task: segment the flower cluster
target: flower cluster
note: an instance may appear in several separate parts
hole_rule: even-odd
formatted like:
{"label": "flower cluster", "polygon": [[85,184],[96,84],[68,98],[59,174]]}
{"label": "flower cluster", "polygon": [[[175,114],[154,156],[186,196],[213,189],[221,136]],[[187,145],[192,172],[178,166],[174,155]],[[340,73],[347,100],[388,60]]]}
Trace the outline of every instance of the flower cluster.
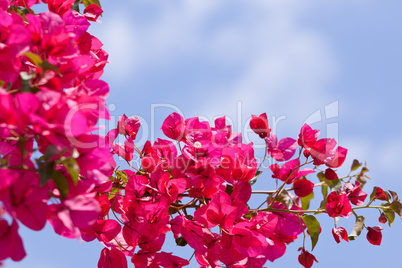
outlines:
{"label": "flower cluster", "polygon": [[[282,181],[282,185],[273,191],[266,191],[267,200],[256,209],[250,208],[249,202],[253,193],[252,186],[261,172],[256,160],[252,143],[243,144],[241,134],[232,132],[232,127],[226,124],[225,117],[216,118],[214,127],[196,117],[185,119],[177,113],[172,113],[164,121],[161,130],[171,140],[157,139],[153,144],[148,140],[141,151],[134,142],[140,127],[140,121],[137,117],[129,118],[125,115],[120,117],[117,128],[110,131],[106,138],[113,153],[125,160],[132,169],[115,170],[108,188],[100,194],[104,210],[104,218],[84,232],[85,237],[96,238],[105,246],[99,262],[99,267],[108,267],[110,261],[113,267],[126,267],[125,256],[129,256],[135,267],[182,267],[188,265],[189,261],[161,250],[168,232],[172,232],[178,246],[188,245],[194,249],[194,255],[200,267],[263,267],[267,261],[274,261],[285,253],[287,244],[291,243],[301,234],[311,237],[313,249],[317,241],[322,228],[316,218],[308,213],[327,213],[329,217],[348,217],[363,205],[367,195],[361,188],[366,167],[357,174],[339,178],[335,169],[342,165],[346,157],[347,150],[337,146],[334,139],[318,139],[319,131],[303,125],[297,140],[288,137],[280,140],[270,131],[266,114],[251,117],[250,126],[266,143],[266,153],[278,162],[269,166],[273,178]],[[335,227],[332,231],[336,241],[354,239],[365,226],[362,221],[349,236],[343,227]],[[310,197],[315,186],[323,187],[324,199],[318,210],[308,210]],[[311,267],[316,258],[302,246],[298,261],[305,267]],[[368,227],[367,237],[370,243],[378,245],[381,241],[381,227]],[[375,200],[389,200],[387,194],[380,188],[375,188],[375,192],[366,208]],[[142,161],[139,167],[133,167],[130,162],[136,152]],[[318,184],[314,183],[305,176],[317,172]],[[119,135],[124,136],[125,144],[113,143]],[[401,214],[401,210],[384,207],[384,211]],[[112,220],[106,216],[109,208],[114,215]],[[357,162],[351,169],[355,170],[362,165]],[[400,203],[396,195],[393,201]],[[362,218],[355,213],[358,221]],[[355,184],[351,184],[351,179],[355,179]],[[285,189],[290,183],[293,187]],[[352,204],[360,207],[352,208]]]}
{"label": "flower cluster", "polygon": [[102,48],[102,43],[86,31],[90,25],[89,20],[95,20],[101,11],[100,6],[88,5],[83,15],[71,8],[75,1],[47,0],[50,11],[35,15],[29,7],[41,1],[0,1],[0,174],[0,261],[9,258],[15,261],[23,259],[26,254],[18,230],[20,223],[35,231],[41,230],[48,221],[57,233],[66,237],[75,238],[81,236],[80,228],[85,228],[94,224],[98,218],[101,210],[96,193],[98,187],[108,180],[114,168],[109,161],[109,147],[101,136],[91,133],[97,128],[96,124],[100,118],[108,119],[109,115],[105,106],[105,100],[109,91],[108,84],[99,79],[107,62],[108,55]]}

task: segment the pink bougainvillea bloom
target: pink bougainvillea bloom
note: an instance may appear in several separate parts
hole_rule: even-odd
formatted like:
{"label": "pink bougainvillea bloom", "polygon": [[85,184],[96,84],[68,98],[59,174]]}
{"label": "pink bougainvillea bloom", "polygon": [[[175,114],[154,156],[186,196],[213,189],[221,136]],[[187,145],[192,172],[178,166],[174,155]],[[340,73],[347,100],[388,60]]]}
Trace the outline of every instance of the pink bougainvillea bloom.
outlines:
{"label": "pink bougainvillea bloom", "polygon": [[72,4],[76,1],[74,0],[47,0],[48,6],[49,11],[51,11],[60,15],[60,16],[67,12],[69,9],[70,11]]}
{"label": "pink bougainvillea bloom", "polygon": [[268,121],[266,113],[264,113],[259,116],[252,115],[250,123],[250,128],[263,139],[267,137],[271,130],[269,127]]}
{"label": "pink bougainvillea bloom", "polygon": [[314,160],[314,165],[319,165],[324,164],[332,159],[334,155],[331,153],[335,146],[336,146],[336,142],[335,139],[328,138],[324,138],[324,139],[317,140],[314,144],[311,145],[310,153]]}
{"label": "pink bougainvillea bloom", "polygon": [[347,152],[348,150],[342,147],[338,146],[338,148],[332,153],[334,154],[333,158],[329,161],[325,162],[325,164],[329,167],[333,168],[337,168],[341,166],[345,160],[346,158]]}
{"label": "pink bougainvillea bloom", "polygon": [[376,192],[373,198],[374,199],[376,199],[384,201],[388,200],[388,198],[386,194],[385,193],[382,188],[378,187],[376,188]]}
{"label": "pink bougainvillea bloom", "polygon": [[83,233],[88,237],[94,237],[98,238],[99,241],[104,242],[108,242],[115,238],[119,234],[121,230],[121,226],[117,221],[112,219],[107,219],[109,220],[98,220],[91,226],[82,230]]}
{"label": "pink bougainvillea bloom", "polygon": [[113,129],[108,132],[106,136],[106,141],[109,145],[111,148],[118,135],[118,129],[116,128],[117,129]]}
{"label": "pink bougainvillea bloom", "polygon": [[297,158],[284,163],[280,168],[278,164],[274,164],[269,166],[269,167],[273,173],[272,177],[280,179],[280,180],[285,182],[288,184],[292,183],[295,180],[302,177],[315,172],[314,170],[307,168],[302,169],[304,170],[299,171],[300,162],[298,158]]}
{"label": "pink bougainvillea bloom", "polygon": [[383,212],[382,212],[378,220],[380,221],[378,222],[385,224],[388,220],[388,219],[385,213]]}
{"label": "pink bougainvillea bloom", "polygon": [[368,194],[361,190],[360,185],[361,184],[357,181],[356,181],[354,186],[350,183],[346,183],[344,186],[345,191],[351,203],[355,205],[364,205],[364,202]]}
{"label": "pink bougainvillea bloom", "polygon": [[134,254],[131,260],[133,264],[134,264],[136,268],[157,268],[161,267],[168,268],[178,268],[183,267],[189,265],[188,261],[179,257],[172,255],[172,253],[160,252],[154,253],[156,252],[149,252],[141,250],[135,254]]}
{"label": "pink bougainvillea bloom", "polygon": [[299,256],[298,255],[298,260],[301,265],[306,268],[310,268],[313,266],[314,262],[314,261],[318,263],[318,262],[314,255],[305,250],[303,249],[305,248],[299,248],[299,252],[301,249],[301,252]]}
{"label": "pink bougainvillea bloom", "polygon": [[276,161],[286,161],[290,159],[294,154],[297,148],[297,141],[289,137],[281,139],[278,144],[277,136],[273,133],[269,133],[266,138],[267,145],[268,149],[268,154],[273,157]]}
{"label": "pink bougainvillea bloom", "polygon": [[23,245],[22,239],[18,233],[18,229],[19,227],[17,221],[14,219],[10,227],[5,219],[0,219],[0,261],[10,258],[14,261],[19,261],[23,259],[26,255]]}
{"label": "pink bougainvillea bloom", "polygon": [[238,223],[232,230],[231,232],[234,236],[233,241],[234,246],[239,252],[245,256],[250,257],[256,257],[260,255],[268,245],[266,238],[260,233],[256,231],[247,229],[247,226],[242,226],[242,223]]}
{"label": "pink bougainvillea bloom", "polygon": [[90,21],[97,21],[98,17],[103,13],[103,11],[98,5],[94,4],[91,4],[85,8],[84,13],[85,18]]}
{"label": "pink bougainvillea bloom", "polygon": [[118,143],[112,146],[114,153],[115,153],[120,156],[124,159],[129,162],[130,161],[133,159],[134,149],[134,144],[133,140],[129,137],[130,138],[127,138],[124,144],[124,146]]}
{"label": "pink bougainvillea bloom", "polygon": [[336,217],[338,216],[346,218],[350,216],[352,213],[351,207],[350,203],[346,194],[342,194],[340,195],[336,192],[335,191],[330,193],[327,197],[327,202],[326,207],[328,215],[328,216],[332,217]]}
{"label": "pink bougainvillea bloom", "polygon": [[382,240],[382,235],[381,231],[383,228],[379,226],[376,226],[372,227],[367,227],[368,232],[366,237],[371,244],[376,245],[380,245]]}
{"label": "pink bougainvillea bloom", "polygon": [[140,121],[138,117],[133,117],[129,118],[124,114],[121,116],[120,117],[118,123],[118,127],[117,127],[119,134],[131,137],[132,140],[136,140],[135,139],[140,127]]}
{"label": "pink bougainvillea bloom", "polygon": [[181,141],[184,137],[184,135],[185,125],[183,117],[179,114],[174,112],[174,113],[170,114],[164,121],[161,128],[164,134],[168,137],[174,140]]}
{"label": "pink bougainvillea bloom", "polygon": [[127,268],[128,266],[126,256],[120,250],[116,248],[112,249],[104,248],[101,252],[100,258],[98,264],[98,268]]}
{"label": "pink bougainvillea bloom", "polygon": [[314,144],[316,141],[320,133],[320,130],[313,130],[309,125],[305,124],[304,124],[302,128],[298,137],[298,142],[299,146],[301,146],[305,148],[311,148]]}
{"label": "pink bougainvillea bloom", "polygon": [[328,167],[325,171],[324,175],[327,180],[334,180],[338,179],[338,177],[336,173],[333,169],[329,168]]}
{"label": "pink bougainvillea bloom", "polygon": [[204,224],[207,228],[212,228],[219,224],[223,229],[229,229],[233,227],[233,223],[236,217],[237,207],[231,205],[231,200],[228,194],[224,192],[218,192],[209,204],[203,206],[195,211],[194,215],[194,219],[200,223]]}
{"label": "pink bougainvillea bloom", "polygon": [[[0,10],[4,10],[7,11],[9,6],[10,6],[10,0],[0,0]],[[17,1],[22,1],[20,0],[19,0]]]}
{"label": "pink bougainvillea bloom", "polygon": [[346,229],[342,227],[337,227],[339,228],[334,228],[332,229],[332,233],[336,242],[339,243],[340,243],[341,238],[342,239],[348,242],[349,242],[348,235]]}
{"label": "pink bougainvillea bloom", "polygon": [[314,185],[315,184],[310,181],[306,179],[298,179],[300,180],[295,180],[293,183],[294,192],[297,196],[301,197],[305,197],[312,193],[313,191]]}
{"label": "pink bougainvillea bloom", "polygon": [[96,199],[89,196],[80,195],[74,197],[63,200],[60,204],[55,204],[49,205],[49,211],[48,220],[54,229],[56,233],[65,237],[70,238],[79,237],[81,234],[79,228],[84,229],[91,225],[95,223],[101,211],[99,204]]}

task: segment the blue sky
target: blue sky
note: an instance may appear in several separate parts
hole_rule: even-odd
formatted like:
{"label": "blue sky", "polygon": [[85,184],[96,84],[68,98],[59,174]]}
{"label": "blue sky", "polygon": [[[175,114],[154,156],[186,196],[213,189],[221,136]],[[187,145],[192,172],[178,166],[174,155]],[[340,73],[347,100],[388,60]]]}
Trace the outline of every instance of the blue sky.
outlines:
{"label": "blue sky", "polygon": [[[367,162],[374,183],[369,183],[364,190],[369,191],[375,185],[402,193],[402,184],[400,176],[400,153],[402,149],[402,108],[401,102],[402,68],[401,1],[330,0],[326,1],[311,0],[251,1],[221,0],[163,1],[137,0],[115,2],[103,0],[104,13],[101,24],[93,24],[89,31],[102,41],[110,55],[110,63],[106,68],[103,78],[111,87],[108,103],[113,120],[106,124],[107,130],[115,126],[118,115],[141,116],[144,128],[138,142],[162,136],[159,128],[164,118],[173,111],[181,112],[186,117],[200,115],[212,121],[215,116],[226,115],[232,120],[236,131],[245,131],[250,115],[266,112],[278,137],[296,137],[305,120],[322,130],[322,136],[336,137],[340,145],[349,149],[344,170],[345,174],[354,158]],[[314,267],[372,267],[399,263],[402,229],[402,221],[396,219],[392,227],[384,226],[382,246],[378,247],[370,245],[363,234],[357,241],[337,245],[331,236],[332,222],[328,217],[320,217],[323,231],[314,253],[319,261]],[[47,224],[45,231],[35,232],[20,227],[28,256],[20,263],[7,262],[7,267],[95,267],[102,247],[97,243],[83,243],[58,237]],[[267,265],[271,267],[298,267],[296,250],[303,242],[299,239],[289,247],[284,257]],[[268,171],[261,175],[257,187],[271,190],[274,184]],[[364,212],[368,226],[378,225],[378,211]],[[169,242],[166,249],[188,258],[192,251],[182,251]],[[341,220],[340,225],[350,230],[354,223],[353,216],[348,220]],[[255,142],[251,134],[245,137]],[[255,153],[262,156],[262,148]]]}

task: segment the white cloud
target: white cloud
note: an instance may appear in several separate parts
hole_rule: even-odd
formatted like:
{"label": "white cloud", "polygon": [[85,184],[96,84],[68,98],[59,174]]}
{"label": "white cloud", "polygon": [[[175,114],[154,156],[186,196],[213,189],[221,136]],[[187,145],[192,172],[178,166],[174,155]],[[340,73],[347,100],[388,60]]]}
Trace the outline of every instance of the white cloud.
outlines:
{"label": "white cloud", "polygon": [[[124,10],[118,9],[115,13],[105,14],[102,30],[98,33],[110,55],[111,64],[106,72],[116,78],[122,78],[134,75],[143,70],[167,72],[184,69],[178,62],[183,61],[190,62],[188,68],[195,68],[200,60],[218,70],[236,69],[233,75],[219,79],[215,77],[194,83],[188,90],[190,99],[180,100],[176,104],[182,106],[189,105],[185,110],[191,114],[201,114],[210,117],[220,114],[226,114],[235,118],[238,100],[242,101],[244,118],[253,113],[265,112],[276,115],[288,115],[292,123],[301,124],[311,113],[324,106],[331,101],[324,90],[337,72],[337,62],[330,43],[322,33],[300,23],[303,17],[314,10],[319,1],[313,0],[303,2],[294,0],[279,1],[222,1],[205,0],[201,1],[180,1],[176,2],[140,1],[142,9],[151,14],[152,19],[141,20],[130,12],[135,7]],[[180,96],[183,92],[175,92],[174,87],[169,93]]]}

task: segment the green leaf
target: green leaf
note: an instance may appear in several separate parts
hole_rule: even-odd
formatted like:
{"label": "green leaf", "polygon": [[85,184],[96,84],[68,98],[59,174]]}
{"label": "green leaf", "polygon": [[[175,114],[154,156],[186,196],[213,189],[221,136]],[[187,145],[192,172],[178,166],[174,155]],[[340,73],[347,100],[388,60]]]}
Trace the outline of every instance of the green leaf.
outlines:
{"label": "green leaf", "polygon": [[45,72],[49,70],[56,72],[58,75],[62,77],[62,75],[59,70],[58,67],[50,63],[46,60],[44,60],[40,66],[43,70]]}
{"label": "green leaf", "polygon": [[23,54],[34,64],[34,65],[39,67],[43,62],[39,55],[36,54],[31,52],[27,52]]}
{"label": "green leaf", "polygon": [[393,201],[390,206],[391,209],[402,218],[402,205],[400,201]]}
{"label": "green leaf", "polygon": [[278,194],[278,195],[276,200],[285,205],[286,208],[289,209],[291,208],[293,203],[291,197],[288,192],[284,189]]}
{"label": "green leaf", "polygon": [[389,209],[383,209],[384,212],[388,220],[388,223],[391,228],[391,225],[393,222],[395,218],[395,212],[393,210]]}
{"label": "green leaf", "polygon": [[[324,198],[325,200],[328,194],[328,186],[325,184],[324,183],[321,187],[321,190]],[[319,177],[320,182],[325,182],[326,180],[323,172],[319,172],[317,175],[318,179]]]}
{"label": "green leaf", "polygon": [[393,191],[389,190],[389,194],[390,193],[392,197],[392,201],[399,201],[399,198],[397,193]]}
{"label": "green leaf", "polygon": [[314,192],[312,192],[312,193],[305,197],[303,197],[301,198],[302,208],[304,210],[308,210],[310,205],[310,201],[314,198]]}
{"label": "green leaf", "polygon": [[257,179],[262,172],[263,171],[257,171],[254,177],[249,181],[250,185],[252,185],[256,183]]}
{"label": "green leaf", "polygon": [[91,4],[95,4],[99,6],[100,8],[101,6],[100,1],[98,0],[84,0],[83,2],[85,6],[86,7],[90,5]]}
{"label": "green leaf", "polygon": [[76,0],[72,5],[71,9],[72,9],[78,12],[79,14],[80,12],[79,8],[80,0]]}
{"label": "green leaf", "polygon": [[361,164],[357,159],[354,159],[351,167],[351,171],[355,171],[356,170],[361,166],[362,166],[362,162]]}
{"label": "green leaf", "polygon": [[354,240],[360,235],[362,230],[363,230],[364,226],[364,220],[365,220],[364,216],[357,216],[354,228],[352,232],[349,236],[349,240]]}
{"label": "green leaf", "polygon": [[229,195],[231,195],[232,191],[233,193],[234,187],[233,186],[228,184],[226,187],[225,192]]}
{"label": "green leaf", "polygon": [[70,157],[62,160],[61,164],[65,166],[71,177],[74,183],[74,185],[77,185],[78,180],[78,176],[80,172],[80,169],[78,164],[75,159],[74,159]]}
{"label": "green leaf", "polygon": [[54,170],[52,175],[52,179],[55,183],[58,190],[59,190],[61,199],[65,199],[67,197],[69,190],[69,186],[66,177],[58,170]]}
{"label": "green leaf", "polygon": [[40,175],[40,186],[42,186],[46,184],[52,177],[53,171],[54,171],[55,163],[53,162],[42,161],[38,159],[37,158],[36,163],[38,167],[38,171]]}
{"label": "green leaf", "polygon": [[126,172],[122,171],[118,171],[120,170],[116,171],[116,177],[122,181],[123,181],[124,184],[126,184],[128,180]]}
{"label": "green leaf", "polygon": [[182,237],[177,237],[179,238],[175,239],[177,245],[183,247],[187,245],[188,244],[186,240]]}
{"label": "green leaf", "polygon": [[58,150],[56,146],[52,145],[49,145],[46,149],[44,156],[44,159],[47,161],[51,160],[54,157],[60,155],[60,151]]}
{"label": "green leaf", "polygon": [[313,250],[317,243],[319,238],[320,232],[320,224],[316,218],[314,216],[310,215],[303,215],[302,218],[307,228],[311,238],[312,244],[312,250]]}
{"label": "green leaf", "polygon": [[338,191],[338,189],[342,186],[342,182],[338,179],[334,180],[326,180],[327,185],[330,187],[332,193],[333,190],[334,191]]}

